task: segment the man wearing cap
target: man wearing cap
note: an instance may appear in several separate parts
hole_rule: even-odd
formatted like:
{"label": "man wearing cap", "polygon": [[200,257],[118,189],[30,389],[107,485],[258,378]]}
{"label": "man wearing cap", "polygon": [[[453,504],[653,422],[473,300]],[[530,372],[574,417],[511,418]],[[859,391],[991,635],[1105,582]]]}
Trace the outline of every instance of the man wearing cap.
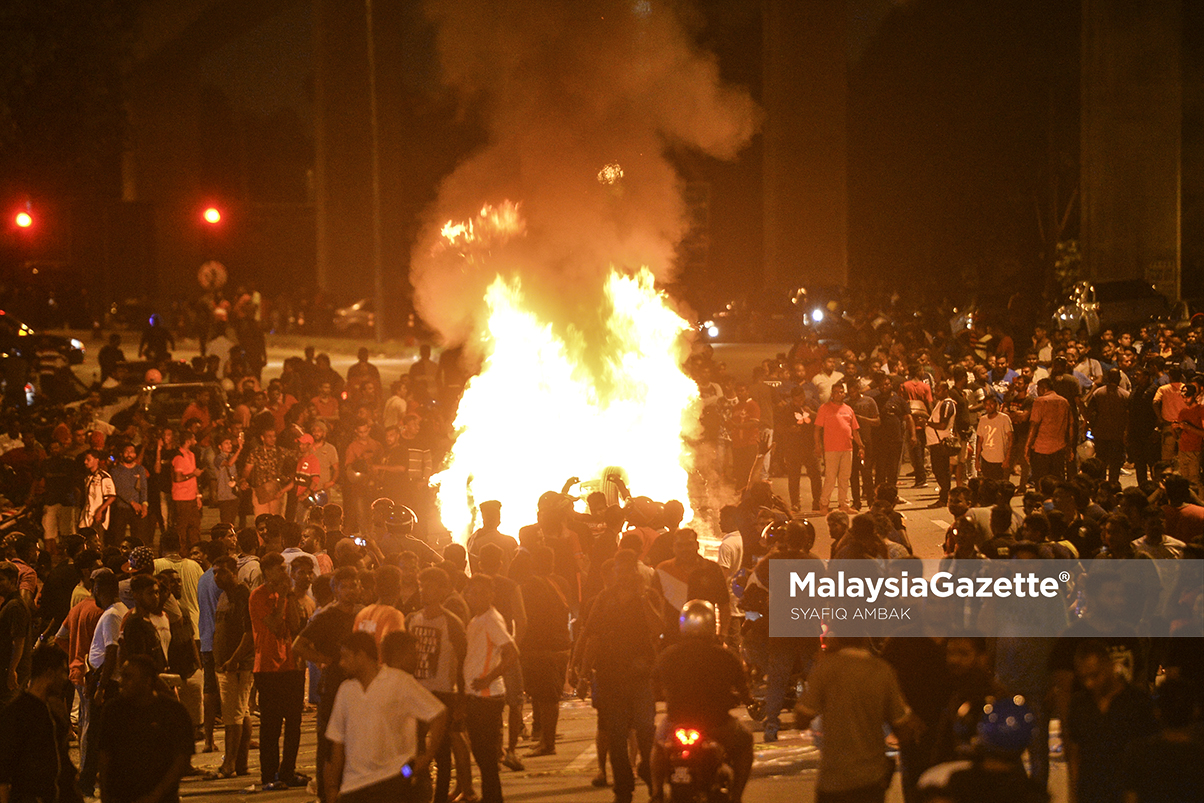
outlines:
{"label": "man wearing cap", "polygon": [[120,581],[120,599],[128,608],[132,609],[135,603],[130,582],[134,576],[140,575],[153,576],[155,558],[150,548],[141,545],[130,550],[126,564],[122,565],[122,571],[127,577]]}
{"label": "man wearing cap", "polygon": [[110,524],[110,508],[117,499],[115,486],[112,477],[102,467],[101,454],[94,449],[85,450],[83,461],[88,474],[84,482],[84,491],[81,508],[81,513],[78,523],[79,528],[93,527],[99,530],[104,539]]}
{"label": "man wearing cap", "polygon": [[295,494],[289,501],[290,510],[286,511],[286,518],[300,524],[304,524],[310,505],[304,501],[311,492],[320,488],[322,471],[319,458],[314,451],[314,437],[309,434],[303,434],[298,438],[299,458],[295,472],[296,484]]}

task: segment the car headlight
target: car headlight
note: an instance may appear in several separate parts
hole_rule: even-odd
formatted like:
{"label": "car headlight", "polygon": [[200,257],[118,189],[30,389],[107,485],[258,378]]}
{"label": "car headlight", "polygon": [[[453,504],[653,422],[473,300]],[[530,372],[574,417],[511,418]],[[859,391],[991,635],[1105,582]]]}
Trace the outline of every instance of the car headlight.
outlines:
{"label": "car headlight", "polygon": [[713,338],[717,337],[719,333],[719,330],[716,324],[712,321],[707,321],[704,325],[708,337]]}
{"label": "car headlight", "polygon": [[821,323],[824,319],[825,315],[822,308],[817,308],[812,311],[811,318],[816,323]]}
{"label": "car headlight", "polygon": [[70,338],[69,342],[72,348],[78,350],[83,351],[85,347],[83,342],[74,338]]}

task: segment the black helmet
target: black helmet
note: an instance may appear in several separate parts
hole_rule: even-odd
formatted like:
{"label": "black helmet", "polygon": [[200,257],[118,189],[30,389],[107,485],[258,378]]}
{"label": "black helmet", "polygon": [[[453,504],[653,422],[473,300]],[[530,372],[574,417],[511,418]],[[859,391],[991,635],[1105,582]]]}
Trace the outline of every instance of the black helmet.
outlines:
{"label": "black helmet", "polygon": [[378,522],[383,521],[392,513],[395,507],[393,500],[387,497],[381,497],[373,501],[370,507],[373,519]]}
{"label": "black helmet", "polygon": [[419,517],[413,510],[404,505],[394,505],[384,520],[386,530],[391,534],[411,535]]}
{"label": "black helmet", "polygon": [[699,599],[688,601],[683,607],[679,619],[679,629],[682,636],[704,638],[712,638],[718,635],[719,621],[715,607],[711,602]]}

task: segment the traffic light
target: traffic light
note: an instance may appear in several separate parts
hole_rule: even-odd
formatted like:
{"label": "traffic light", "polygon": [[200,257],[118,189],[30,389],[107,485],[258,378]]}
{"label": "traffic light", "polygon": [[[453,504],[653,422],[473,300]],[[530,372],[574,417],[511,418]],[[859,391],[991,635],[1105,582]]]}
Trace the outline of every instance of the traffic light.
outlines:
{"label": "traffic light", "polygon": [[14,222],[16,226],[23,229],[27,229],[31,227],[33,223],[33,216],[27,211],[19,211],[14,218]]}
{"label": "traffic light", "polygon": [[202,217],[205,222],[211,225],[215,225],[221,222],[222,218],[221,210],[213,206],[206,207],[202,213]]}

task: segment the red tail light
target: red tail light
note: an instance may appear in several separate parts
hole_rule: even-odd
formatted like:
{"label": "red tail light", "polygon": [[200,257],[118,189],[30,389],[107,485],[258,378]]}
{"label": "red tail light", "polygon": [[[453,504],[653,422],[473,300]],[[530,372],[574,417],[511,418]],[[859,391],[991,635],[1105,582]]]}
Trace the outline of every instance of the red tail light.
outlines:
{"label": "red tail light", "polygon": [[675,737],[679,743],[684,746],[694,745],[699,740],[700,736],[698,730],[690,729],[680,728],[675,731]]}

